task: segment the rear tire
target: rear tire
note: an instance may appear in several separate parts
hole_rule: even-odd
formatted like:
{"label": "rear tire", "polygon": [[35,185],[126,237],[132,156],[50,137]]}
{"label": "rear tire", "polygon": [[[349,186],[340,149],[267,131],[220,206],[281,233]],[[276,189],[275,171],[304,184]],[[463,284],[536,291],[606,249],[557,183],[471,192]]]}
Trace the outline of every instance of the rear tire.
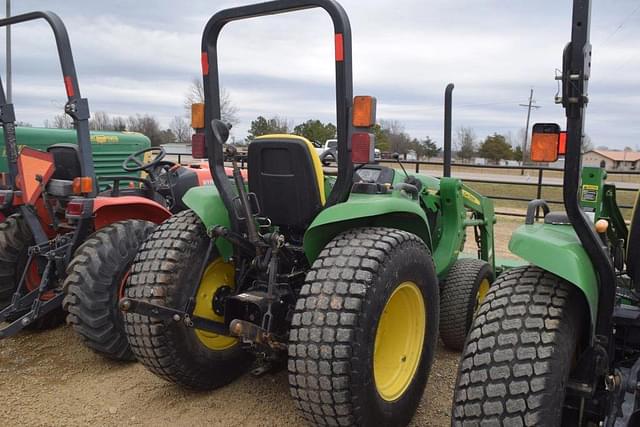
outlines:
{"label": "rear tire", "polygon": [[[0,223],[0,308],[8,306],[24,271],[28,258],[28,248],[34,244],[34,239],[31,230],[21,214],[13,214]],[[63,323],[65,314],[62,308],[57,308],[47,314],[38,318],[25,328],[32,330],[45,330],[54,328]],[[40,277],[36,268],[32,263],[35,273],[35,277],[30,273],[27,278],[27,290],[34,289],[39,285]],[[7,318],[8,321],[13,321],[25,313],[26,311],[15,313]],[[28,293],[23,290],[23,294]]]}
{"label": "rear tire", "polygon": [[[125,328],[131,348],[137,359],[152,372],[162,378],[189,388],[207,390],[228,384],[246,371],[251,363],[251,356],[241,348],[237,340],[229,342],[227,337],[221,338],[224,344],[218,349],[214,349],[217,336],[212,338],[210,333],[187,327],[181,322],[164,322],[158,319],[131,313],[125,313]],[[126,289],[126,297],[183,310],[196,288],[201,286],[198,282],[199,267],[210,241],[203,224],[193,211],[187,210],[175,215],[156,228],[141,248],[132,266]],[[211,303],[208,310],[213,313]],[[219,262],[219,258],[209,265]],[[200,310],[196,301],[196,311]]]}
{"label": "rear tire", "polygon": [[340,234],[327,244],[308,273],[294,312],[290,334],[288,371],[291,395],[305,418],[315,425],[402,426],[410,422],[422,397],[433,359],[437,340],[439,300],[435,269],[428,249],[418,236],[400,230],[385,228],[361,228]]}
{"label": "rear tire", "polygon": [[155,228],[155,224],[141,220],[127,220],[114,223],[97,231],[77,249],[67,269],[67,277],[62,285],[66,295],[63,302],[63,308],[68,311],[67,322],[89,348],[107,357],[118,360],[135,360],[130,349],[125,332],[122,313],[118,307],[119,300],[123,295],[123,286],[134,258],[142,244]]}
{"label": "rear tire", "polygon": [[440,335],[446,347],[452,350],[459,351],[463,349],[466,337],[472,322],[474,315],[488,291],[491,284],[495,279],[490,265],[481,259],[458,259],[449,271],[441,290],[440,311]]}
{"label": "rear tire", "polygon": [[33,244],[33,236],[27,224],[19,214],[15,214],[10,216],[0,223],[0,308],[3,308],[10,304],[12,296],[15,291],[19,281],[22,270],[19,265],[22,258],[26,257],[28,247]]}
{"label": "rear tire", "polygon": [[585,302],[576,287],[554,275],[537,267],[527,266],[505,272],[497,279],[475,317],[459,368],[452,412],[452,426],[502,425],[509,426],[558,426],[572,423],[562,418],[565,398],[565,387],[573,360],[577,353],[580,339],[588,321]]}

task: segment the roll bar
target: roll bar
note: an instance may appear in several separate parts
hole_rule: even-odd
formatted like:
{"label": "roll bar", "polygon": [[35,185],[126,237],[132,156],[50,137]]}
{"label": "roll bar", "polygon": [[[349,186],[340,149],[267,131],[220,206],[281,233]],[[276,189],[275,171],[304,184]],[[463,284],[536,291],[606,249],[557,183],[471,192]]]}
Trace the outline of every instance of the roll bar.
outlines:
{"label": "roll bar", "polygon": [[[87,99],[81,97],[77,76],[68,34],[65,25],[58,15],[49,11],[36,11],[0,19],[0,27],[42,19],[46,21],[52,29],[55,39],[67,97],[67,102],[64,109],[66,114],[73,118],[77,135],[77,141],[80,155],[82,176],[95,177],[89,129],[89,109]],[[10,184],[14,186],[17,173],[17,146],[15,130],[15,113],[13,104],[7,102],[5,90],[0,78],[0,121],[3,128],[10,175]],[[94,178],[94,188],[91,197],[95,196],[97,188],[96,180]]]}
{"label": "roll bar", "polygon": [[[211,124],[214,119],[221,119],[219,77],[217,50],[217,42],[222,29],[228,22],[269,15],[282,14],[295,11],[314,8],[324,9],[333,21],[335,36],[336,107],[337,115],[338,165],[338,174],[336,182],[328,198],[327,206],[342,202],[347,199],[352,184],[353,168],[351,157],[351,106],[353,95],[352,72],[352,45],[350,24],[347,14],[341,6],[333,0],[276,0],[268,2],[226,9],[218,12],[210,18],[204,30],[202,41],[202,68],[205,98],[205,138],[210,167],[214,182],[227,208],[232,212],[232,202],[234,191],[224,170],[223,141],[218,138]],[[232,228],[238,229],[237,221],[231,214]]]}
{"label": "roll bar", "polygon": [[611,331],[611,321],[615,300],[616,280],[614,267],[601,240],[597,234],[592,222],[585,214],[579,205],[579,192],[581,169],[581,151],[584,129],[585,108],[588,102],[587,90],[591,61],[591,46],[589,38],[591,0],[573,0],[573,7],[571,41],[566,46],[563,53],[562,90],[562,102],[566,115],[567,142],[564,171],[563,194],[564,204],[569,220],[589,257],[598,277],[599,307],[596,322],[596,340],[609,352],[612,347],[607,341]]}

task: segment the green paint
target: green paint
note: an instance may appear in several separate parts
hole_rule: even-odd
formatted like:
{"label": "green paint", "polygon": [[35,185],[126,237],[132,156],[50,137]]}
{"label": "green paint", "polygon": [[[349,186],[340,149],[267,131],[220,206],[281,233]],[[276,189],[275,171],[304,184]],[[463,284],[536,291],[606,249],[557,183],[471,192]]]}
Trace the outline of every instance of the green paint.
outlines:
{"label": "green paint", "polygon": [[[219,226],[230,227],[230,221],[228,213],[220,196],[216,187],[212,185],[196,187],[191,188],[183,197],[184,204],[195,212],[201,220],[208,231],[215,226]],[[233,254],[233,249],[231,243],[222,238],[218,238],[216,242],[216,246],[221,256],[227,261]]]}
{"label": "green paint", "polygon": [[347,201],[327,208],[320,212],[307,230],[304,237],[304,248],[306,256],[311,263],[316,259],[322,249],[333,237],[342,232],[356,227],[373,226],[380,226],[396,228],[414,233],[424,240],[427,245],[431,248],[431,242],[427,218],[418,201],[414,200],[398,191],[394,191],[386,194],[364,194],[352,193]]}
{"label": "green paint", "polygon": [[606,171],[600,168],[588,167],[584,167],[582,171],[580,194],[580,204],[584,209],[595,213],[596,218],[599,218],[601,214],[604,182],[606,178]]}
{"label": "green paint", "polygon": [[[122,168],[122,162],[131,154],[142,149],[150,147],[150,139],[139,133],[129,132],[91,131],[91,137],[92,147],[96,176],[121,175],[139,176],[139,173],[126,173]],[[61,143],[77,143],[77,135],[74,129],[59,129],[16,127],[16,136],[18,147],[27,146],[44,151],[51,145]],[[8,172],[3,129],[0,127],[0,172]]]}
{"label": "green paint", "polygon": [[466,237],[464,223],[466,216],[462,191],[462,185],[459,179],[452,178],[442,178],[440,181],[439,195],[440,199],[441,217],[439,221],[438,232],[439,236],[438,243],[433,252],[433,257],[438,277],[444,278],[451,267],[458,257],[463,248]]}
{"label": "green paint", "polygon": [[591,315],[591,322],[593,328],[598,302],[598,286],[597,277],[590,260],[571,225],[555,225],[540,223],[520,226],[512,235],[509,246],[511,252],[532,264],[552,273],[564,279],[578,287],[584,294],[588,303]]}

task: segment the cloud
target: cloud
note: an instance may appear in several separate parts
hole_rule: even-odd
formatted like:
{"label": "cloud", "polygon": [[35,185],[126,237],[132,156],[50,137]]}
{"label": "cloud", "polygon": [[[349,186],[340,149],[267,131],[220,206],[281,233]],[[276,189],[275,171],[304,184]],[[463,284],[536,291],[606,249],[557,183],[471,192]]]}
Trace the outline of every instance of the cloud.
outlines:
{"label": "cloud", "polygon": [[[447,82],[454,82],[454,126],[472,126],[480,137],[493,132],[515,133],[524,126],[527,111],[517,104],[526,102],[531,87],[541,108],[532,112],[532,121],[564,121],[563,110],[552,102],[557,89],[553,71],[561,65],[561,50],[569,38],[571,2],[567,0],[512,1],[496,0],[397,0],[392,4],[383,0],[344,0],[343,5],[350,16],[353,34],[354,84],[356,94],[372,94],[378,98],[378,117],[402,121],[413,136],[442,138],[442,95]],[[55,0],[47,2],[47,7],[60,14],[68,26],[83,94],[90,99],[92,111],[104,111],[116,115],[152,113],[167,127],[172,116],[184,114],[182,102],[190,80],[200,72],[200,37],[205,23],[216,10],[246,2],[193,0],[187,3],[164,0],[152,2]],[[231,95],[241,121],[232,132],[241,139],[256,115],[287,117],[295,122],[315,118],[335,122],[333,40],[330,20],[322,11],[303,11],[287,16],[276,16],[230,24],[222,31],[220,45],[221,82]],[[613,147],[635,146],[640,136],[638,95],[640,54],[636,41],[640,36],[640,12],[632,0],[620,0],[593,4],[592,40],[594,51],[587,130],[595,144]],[[49,32],[42,23],[14,27],[14,96],[19,119],[38,124],[60,112],[64,94]],[[14,13],[40,8],[43,3],[33,0],[14,2]]]}

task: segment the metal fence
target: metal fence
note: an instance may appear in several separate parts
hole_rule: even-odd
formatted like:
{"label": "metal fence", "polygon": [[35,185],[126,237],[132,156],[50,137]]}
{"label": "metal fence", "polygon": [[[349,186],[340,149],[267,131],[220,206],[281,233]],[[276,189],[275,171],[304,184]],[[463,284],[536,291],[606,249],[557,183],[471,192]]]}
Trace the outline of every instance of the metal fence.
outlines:
{"label": "metal fence", "polygon": [[[544,192],[544,188],[562,188],[563,184],[545,182],[545,173],[561,174],[559,177],[547,177],[553,179],[562,179],[563,169],[557,168],[537,166],[507,166],[454,163],[452,176],[456,178],[456,172],[463,170],[468,170],[472,173],[479,170],[489,170],[512,171],[516,173],[505,174],[505,177],[523,175],[527,171],[533,172],[534,181],[526,181],[510,182],[505,180],[485,179],[470,177],[462,178],[463,182],[496,185],[505,187],[505,191],[498,194],[482,194],[494,200],[528,203],[532,198],[509,194],[508,187],[513,185],[531,187],[535,187],[535,199],[544,198]],[[439,172],[434,174],[432,168],[428,172],[438,177],[442,176],[442,170],[443,164],[439,162],[433,162],[410,160],[403,160],[399,162],[406,168],[415,170],[415,173],[426,172],[426,166],[436,166]],[[640,182],[640,172],[630,171],[607,171],[610,181],[614,181],[613,176],[624,175],[638,177],[636,182]],[[177,157],[178,163],[194,161],[189,153],[182,152],[166,152],[170,156]],[[522,212],[506,211],[497,209],[495,214],[509,216],[522,217],[526,216],[524,205]],[[561,209],[563,200],[545,198],[550,205],[556,205]],[[617,187],[616,192],[637,192],[638,188],[624,187]],[[391,166],[399,164],[392,160],[385,159],[380,162]],[[628,204],[618,204],[621,209],[632,209],[634,205]],[[242,168],[246,167],[246,156],[239,159]]]}
{"label": "metal fence", "polygon": [[[455,178],[457,169],[468,169],[472,171],[482,169],[509,171],[513,171],[522,175],[527,171],[534,171],[535,180],[531,182],[522,181],[514,182],[503,180],[472,178],[466,177],[462,178],[463,182],[468,183],[475,183],[505,186],[505,194],[482,194],[492,199],[496,200],[522,202],[529,202],[532,198],[509,195],[507,187],[515,185],[531,187],[535,187],[536,199],[544,198],[548,204],[561,206],[565,203],[560,199],[551,199],[543,197],[545,188],[563,188],[563,183],[553,183],[545,182],[545,173],[553,172],[561,176],[552,178],[562,180],[564,169],[540,166],[512,166],[490,165],[464,164],[455,163],[452,166],[454,170],[451,175]],[[436,162],[430,162],[406,160],[401,162],[404,165],[414,165],[415,169],[415,173],[420,173],[421,166],[436,166],[442,169],[442,163]],[[640,182],[640,172],[632,171],[607,171],[608,181],[616,181],[611,177],[620,176],[630,176],[637,177],[636,182]],[[510,216],[523,217],[527,216],[525,212],[517,212],[501,211],[497,210],[495,214]],[[616,192],[638,192],[638,188],[617,186]],[[619,204],[620,209],[632,209],[634,205],[628,204]],[[512,176],[517,176],[517,174],[505,174],[505,177]]]}

